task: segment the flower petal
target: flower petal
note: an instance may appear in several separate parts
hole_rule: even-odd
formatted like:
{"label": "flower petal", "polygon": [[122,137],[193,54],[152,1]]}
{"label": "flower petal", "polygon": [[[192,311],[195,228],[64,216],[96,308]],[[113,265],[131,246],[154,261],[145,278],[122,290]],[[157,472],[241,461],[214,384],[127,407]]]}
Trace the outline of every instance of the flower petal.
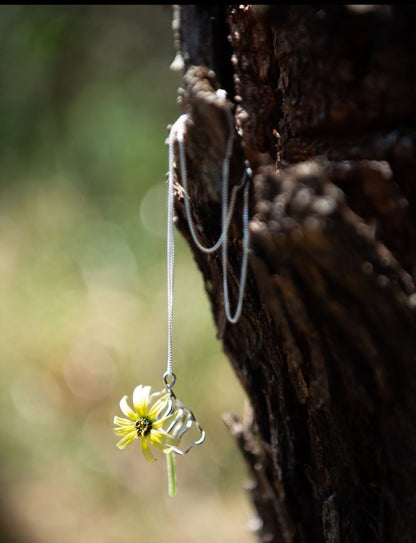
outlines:
{"label": "flower petal", "polygon": [[149,444],[147,440],[147,437],[143,436],[141,439],[141,446],[143,454],[145,458],[148,462],[153,462],[156,460],[155,459],[150,449]]}
{"label": "flower petal", "polygon": [[125,396],[121,399],[120,404],[120,408],[124,414],[128,417],[133,420],[136,420],[138,417],[136,413],[130,407],[127,402],[127,396]]}
{"label": "flower petal", "polygon": [[149,417],[152,421],[156,419],[160,412],[168,407],[169,394],[167,393],[157,400],[154,405],[153,405],[149,411]]}
{"label": "flower petal", "polygon": [[149,398],[151,387],[149,386],[144,386],[140,385],[135,388],[133,395],[133,404],[137,413],[139,417],[146,417],[148,408]]}
{"label": "flower petal", "polygon": [[114,416],[113,423],[122,427],[135,427],[134,422],[129,419],[124,418],[116,416]]}
{"label": "flower petal", "polygon": [[115,427],[114,430],[115,435],[123,436],[124,435],[130,434],[132,432],[136,432],[137,434],[136,427],[133,425],[129,427]]}
{"label": "flower petal", "polygon": [[118,448],[122,450],[124,449],[137,437],[137,433],[135,432],[131,432],[124,437],[116,444]]}
{"label": "flower petal", "polygon": [[171,423],[178,417],[177,413],[174,413],[168,416],[152,422],[152,428],[157,429],[159,429],[170,424]]}
{"label": "flower petal", "polygon": [[152,445],[161,450],[164,450],[165,448],[173,446],[173,447],[178,446],[180,441],[179,438],[175,438],[164,432],[160,430],[152,430],[149,435],[149,440]]}

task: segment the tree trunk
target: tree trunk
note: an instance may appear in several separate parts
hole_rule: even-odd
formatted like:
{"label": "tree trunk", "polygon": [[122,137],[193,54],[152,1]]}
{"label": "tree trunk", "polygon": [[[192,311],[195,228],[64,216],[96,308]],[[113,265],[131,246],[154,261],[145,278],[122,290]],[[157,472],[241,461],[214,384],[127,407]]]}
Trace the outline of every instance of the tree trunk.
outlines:
{"label": "tree trunk", "polygon": [[[243,422],[231,415],[226,418],[252,473],[252,496],[260,518],[259,539],[265,542],[416,542],[416,180],[416,56],[415,9],[411,7],[377,6],[213,6],[185,5],[178,7],[179,41],[186,68],[180,104],[190,115],[185,137],[190,203],[202,243],[213,244],[221,230],[221,172],[228,132],[224,106],[214,91],[219,88],[227,90],[236,125],[229,187],[240,183],[245,159],[249,159],[253,173],[250,197],[251,249],[243,312],[238,324],[227,324],[224,311],[220,254],[207,255],[197,250],[190,237],[184,213],[183,192],[177,184],[176,203],[177,225],[194,250],[225,351],[251,402],[252,417]],[[228,278],[232,306],[237,301],[242,250],[241,202],[239,198],[230,228]]]}

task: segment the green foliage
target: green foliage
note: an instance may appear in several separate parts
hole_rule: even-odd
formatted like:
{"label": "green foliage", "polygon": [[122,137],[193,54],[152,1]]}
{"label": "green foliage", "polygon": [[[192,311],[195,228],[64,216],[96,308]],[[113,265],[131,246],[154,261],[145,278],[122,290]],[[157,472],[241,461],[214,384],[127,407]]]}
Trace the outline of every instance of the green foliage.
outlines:
{"label": "green foliage", "polygon": [[10,532],[16,540],[85,542],[160,541],[247,541],[245,525],[248,506],[241,487],[244,471],[238,453],[220,418],[223,410],[242,410],[242,392],[220,351],[202,283],[188,248],[178,236],[174,344],[179,396],[192,407],[208,434],[206,444],[177,461],[179,485],[176,500],[166,498],[166,471],[163,458],[149,468],[138,447],[119,452],[112,428],[112,415],[119,414],[118,400],[140,383],[161,387],[166,355],[165,181],[167,168],[166,127],[181,113],[174,102],[181,76],[168,71],[173,55],[170,6],[1,6],[0,10],[0,151],[2,170],[0,181],[0,271],[1,317],[0,356],[2,368],[0,387],[2,457],[3,509],[7,511]]}

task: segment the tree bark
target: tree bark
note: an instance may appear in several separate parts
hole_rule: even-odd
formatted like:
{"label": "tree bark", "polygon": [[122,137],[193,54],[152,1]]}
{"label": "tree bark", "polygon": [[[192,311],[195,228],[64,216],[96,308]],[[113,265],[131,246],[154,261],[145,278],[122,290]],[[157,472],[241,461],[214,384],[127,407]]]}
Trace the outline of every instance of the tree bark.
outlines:
{"label": "tree bark", "polygon": [[[415,8],[400,6],[210,6],[184,5],[179,7],[179,41],[185,64],[184,85],[179,96],[183,109],[190,113],[185,137],[190,203],[201,241],[210,246],[221,232],[221,171],[228,134],[224,105],[214,91],[225,88],[236,124],[229,187],[240,183],[245,158],[254,170],[250,198],[251,249],[243,312],[238,324],[229,324],[225,319],[220,254],[204,255],[193,245],[186,223],[179,171],[176,198],[177,226],[190,243],[203,278],[223,347],[252,404],[252,416],[243,422],[230,415],[226,418],[251,471],[251,494],[260,519],[258,537],[263,542],[386,542],[416,542],[416,184],[415,180],[416,64]],[[228,277],[231,302],[237,300],[242,250],[241,203],[239,199],[230,229]]]}

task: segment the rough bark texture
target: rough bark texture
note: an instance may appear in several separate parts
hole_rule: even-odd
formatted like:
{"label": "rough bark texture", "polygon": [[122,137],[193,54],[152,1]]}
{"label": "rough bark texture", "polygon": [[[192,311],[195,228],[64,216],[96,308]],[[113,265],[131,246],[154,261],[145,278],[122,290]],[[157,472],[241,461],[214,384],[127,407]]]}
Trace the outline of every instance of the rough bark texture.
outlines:
{"label": "rough bark texture", "polygon": [[[416,542],[416,183],[415,179],[416,63],[415,9],[411,7],[375,6],[210,6],[184,5],[180,7],[180,41],[186,69],[180,103],[190,114],[185,140],[192,211],[203,242],[209,245],[218,238],[220,227],[221,168],[228,134],[224,106],[214,92],[218,87],[227,89],[236,128],[229,186],[240,182],[245,157],[250,161],[254,173],[251,194],[251,254],[243,313],[237,325],[228,324],[224,316],[220,254],[204,255],[193,246],[186,223],[179,174],[176,206],[178,227],[189,240],[203,276],[222,344],[252,404],[252,419],[242,422],[231,416],[227,419],[251,471],[253,500],[260,518],[259,539],[265,542]],[[228,270],[231,300],[237,299],[241,254],[241,205],[239,201],[230,230]]]}

